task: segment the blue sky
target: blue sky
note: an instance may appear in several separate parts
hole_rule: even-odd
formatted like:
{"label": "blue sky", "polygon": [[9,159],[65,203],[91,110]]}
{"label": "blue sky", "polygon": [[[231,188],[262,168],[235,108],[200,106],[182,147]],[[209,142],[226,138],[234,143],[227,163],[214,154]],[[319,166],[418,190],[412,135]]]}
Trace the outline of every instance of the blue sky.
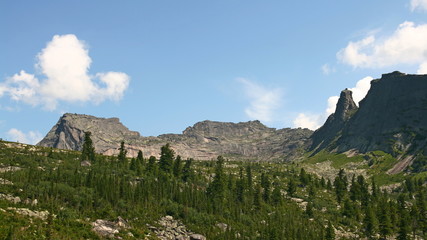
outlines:
{"label": "blue sky", "polygon": [[65,112],[87,114],[103,117],[119,117],[126,126],[146,136],[167,133],[179,133],[196,122],[206,120],[237,122],[259,119],[270,128],[305,127],[316,129],[334,109],[338,94],[345,88],[352,88],[356,99],[361,100],[369,88],[369,81],[391,71],[397,70],[408,73],[427,73],[427,0],[327,1],[121,1],[0,1],[0,138],[33,144],[42,138]]}

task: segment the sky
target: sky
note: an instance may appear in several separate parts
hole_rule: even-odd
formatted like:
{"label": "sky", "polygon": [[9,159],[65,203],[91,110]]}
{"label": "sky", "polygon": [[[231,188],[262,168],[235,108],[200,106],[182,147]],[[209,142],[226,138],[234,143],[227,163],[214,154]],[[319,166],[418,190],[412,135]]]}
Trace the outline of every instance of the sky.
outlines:
{"label": "sky", "polygon": [[329,114],[333,113],[340,91],[350,88],[357,103],[365,96],[370,86],[370,81],[395,70],[410,74],[427,74],[427,0],[381,0],[373,1],[347,0],[303,1],[273,0],[269,1],[235,0],[202,1],[198,0],[171,1],[163,0],[156,1],[134,0],[121,1],[95,0],[55,1],[51,0],[29,1],[0,1],[0,138],[33,144],[41,140],[65,112],[93,115],[99,117],[118,117],[125,126],[146,136],[155,136],[166,133],[180,133],[187,127],[204,120],[235,122],[259,120],[267,126],[275,128],[301,127],[315,130],[322,125]]}

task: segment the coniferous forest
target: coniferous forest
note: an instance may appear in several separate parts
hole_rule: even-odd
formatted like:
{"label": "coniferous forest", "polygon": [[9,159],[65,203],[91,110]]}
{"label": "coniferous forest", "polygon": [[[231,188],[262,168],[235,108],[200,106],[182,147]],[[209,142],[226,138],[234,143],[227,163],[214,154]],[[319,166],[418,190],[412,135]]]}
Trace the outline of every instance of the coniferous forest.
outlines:
{"label": "coniferous forest", "polygon": [[[232,162],[221,156],[211,161],[198,161],[194,159],[181,159],[168,143],[162,147],[160,157],[144,156],[141,151],[136,158],[127,158],[125,145],[122,141],[118,156],[105,156],[96,154],[90,136],[88,132],[81,152],[38,147],[8,142],[0,142],[0,239],[103,239],[92,228],[92,223],[98,219],[113,221],[119,218],[125,219],[129,227],[115,234],[114,239],[157,239],[151,228],[164,216],[170,216],[181,221],[189,230],[211,239],[425,239],[427,235],[427,191],[425,174],[407,174],[391,188],[383,188],[383,179],[376,180],[375,175],[367,176],[346,173],[346,169],[337,169],[335,176],[329,179],[305,170],[303,163],[243,162]],[[44,216],[32,216],[22,213],[23,208]]]}

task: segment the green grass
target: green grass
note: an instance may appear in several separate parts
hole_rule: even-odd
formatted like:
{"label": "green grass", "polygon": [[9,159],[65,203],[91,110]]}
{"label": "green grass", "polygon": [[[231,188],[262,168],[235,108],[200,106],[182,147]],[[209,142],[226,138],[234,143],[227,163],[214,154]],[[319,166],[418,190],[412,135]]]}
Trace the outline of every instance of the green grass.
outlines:
{"label": "green grass", "polygon": [[363,162],[364,160],[363,156],[362,155],[358,155],[353,157],[348,157],[344,154],[332,153],[330,153],[323,150],[311,157],[309,157],[304,161],[305,163],[314,164],[323,162],[327,161],[331,161],[332,162],[331,166],[337,169],[343,168],[342,167],[346,164],[352,162]]}

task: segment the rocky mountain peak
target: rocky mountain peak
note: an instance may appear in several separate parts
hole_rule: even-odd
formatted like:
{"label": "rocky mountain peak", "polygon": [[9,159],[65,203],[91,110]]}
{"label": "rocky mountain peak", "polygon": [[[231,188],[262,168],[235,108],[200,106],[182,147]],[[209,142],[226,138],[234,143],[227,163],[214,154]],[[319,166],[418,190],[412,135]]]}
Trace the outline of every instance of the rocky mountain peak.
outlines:
{"label": "rocky mountain peak", "polygon": [[[380,150],[391,154],[397,157],[405,155],[427,154],[427,75],[418,75],[406,74],[397,71],[387,74],[383,74],[381,78],[372,80],[370,89],[366,96],[359,104],[359,109],[356,108],[350,97],[350,94],[343,91],[335,113],[329,117],[325,124],[318,130],[312,136],[313,143],[311,149],[327,149],[339,152],[345,152],[351,150],[358,152],[365,153],[371,151]],[[339,106],[341,100],[348,103],[342,104],[343,108]],[[341,124],[337,124],[337,120],[341,120]]]}
{"label": "rocky mountain peak", "polygon": [[98,153],[109,155],[116,155],[121,141],[125,142],[129,157],[135,157],[140,149],[144,156],[159,156],[161,146],[170,143],[175,152],[185,158],[189,157],[201,160],[210,160],[222,155],[231,159],[262,160],[286,160],[298,157],[301,153],[300,149],[304,147],[313,131],[306,129],[279,129],[269,128],[258,121],[254,121],[234,123],[230,122],[203,121],[185,129],[182,134],[165,134],[154,137],[142,137],[139,133],[131,131],[122,124],[118,118],[100,118],[88,115],[68,114],[63,115],[42,141],[37,144],[42,146],[76,150],[80,150],[83,142],[85,131],[90,131],[95,149]]}
{"label": "rocky mountain peak", "polygon": [[257,120],[237,123],[211,121],[207,120],[205,121],[199,122],[195,124],[191,127],[189,127],[183,131],[183,135],[190,136],[194,136],[194,135],[224,138],[225,137],[239,137],[251,134],[251,133],[263,131],[267,131],[270,129]]}
{"label": "rocky mountain peak", "polygon": [[132,139],[139,138],[140,134],[137,132],[131,131],[121,123],[118,118],[100,118],[88,115],[80,114],[65,113],[59,120],[55,126],[49,131],[45,138],[40,141],[37,145],[66,149],[80,150],[81,149],[84,136],[84,132],[89,131],[92,133],[93,140],[95,148],[100,152],[104,151],[109,148],[108,145],[127,139]]}
{"label": "rocky mountain peak", "polygon": [[345,121],[351,117],[351,116],[358,108],[353,99],[351,90],[346,89],[341,92],[340,97],[338,101],[336,106],[336,110],[334,114],[335,118],[341,120],[341,121]]}

